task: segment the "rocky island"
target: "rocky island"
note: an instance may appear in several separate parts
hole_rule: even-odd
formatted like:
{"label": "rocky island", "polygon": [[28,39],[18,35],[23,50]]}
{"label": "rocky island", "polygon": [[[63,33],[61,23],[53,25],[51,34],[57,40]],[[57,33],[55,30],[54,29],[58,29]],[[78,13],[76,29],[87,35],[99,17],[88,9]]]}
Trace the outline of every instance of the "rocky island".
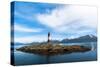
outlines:
{"label": "rocky island", "polygon": [[26,46],[16,49],[16,50],[24,52],[37,54],[44,55],[52,55],[63,54],[67,53],[80,52],[85,52],[91,50],[90,48],[83,46],[75,45],[69,46],[57,45],[53,46],[49,44],[50,45],[44,44],[46,45],[38,45]]}
{"label": "rocky island", "polygon": [[52,55],[63,54],[67,53],[80,52],[85,52],[91,50],[91,48],[81,45],[72,45],[70,46],[66,45],[68,46],[58,44],[54,45],[54,44],[50,42],[50,33],[48,33],[48,39],[47,43],[42,43],[38,45],[25,46],[20,48],[17,48],[16,50],[24,52],[37,54],[44,55]]}

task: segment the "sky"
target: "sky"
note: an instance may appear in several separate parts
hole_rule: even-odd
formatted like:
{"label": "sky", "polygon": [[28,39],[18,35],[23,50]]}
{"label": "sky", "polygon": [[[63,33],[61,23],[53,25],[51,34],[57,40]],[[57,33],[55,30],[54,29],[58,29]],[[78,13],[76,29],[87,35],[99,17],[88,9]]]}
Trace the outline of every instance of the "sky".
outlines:
{"label": "sky", "polygon": [[89,34],[96,35],[97,33],[97,8],[92,6],[78,5],[72,5],[62,4],[46,3],[23,2],[14,2],[14,42],[26,43],[37,42],[47,41],[47,35],[49,31],[51,34],[51,39],[54,40],[61,40],[65,38],[74,38],[86,35],[91,35]]}

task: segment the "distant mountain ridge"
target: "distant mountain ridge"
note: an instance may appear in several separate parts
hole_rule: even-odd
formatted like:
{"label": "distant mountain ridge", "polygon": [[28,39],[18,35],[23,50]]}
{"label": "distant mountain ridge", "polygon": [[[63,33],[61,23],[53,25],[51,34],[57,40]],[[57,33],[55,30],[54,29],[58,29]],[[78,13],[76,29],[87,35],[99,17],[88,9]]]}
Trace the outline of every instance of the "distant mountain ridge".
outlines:
{"label": "distant mountain ridge", "polygon": [[71,39],[67,39],[67,38],[62,40],[61,42],[64,43],[70,43],[83,42],[96,42],[97,41],[97,37],[93,35],[84,35],[86,36],[82,36],[77,38]]}
{"label": "distant mountain ridge", "polygon": [[[54,43],[73,43],[86,42],[96,42],[97,41],[97,37],[93,35],[84,35],[86,36],[81,36],[76,38],[70,39],[66,38],[61,40],[62,41],[56,40],[52,40],[49,42]],[[28,43],[29,45],[34,44],[46,43],[48,42],[31,42],[33,43]],[[23,45],[23,43],[17,43],[19,42],[13,44],[19,45]],[[26,44],[27,44],[27,43],[26,42]],[[25,45],[25,44],[24,43],[24,45]]]}

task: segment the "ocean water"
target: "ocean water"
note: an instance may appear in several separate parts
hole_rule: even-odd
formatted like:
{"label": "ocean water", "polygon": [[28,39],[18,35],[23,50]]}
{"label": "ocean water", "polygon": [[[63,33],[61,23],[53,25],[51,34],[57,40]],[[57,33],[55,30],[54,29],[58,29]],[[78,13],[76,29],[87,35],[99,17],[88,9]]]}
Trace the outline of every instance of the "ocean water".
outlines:
{"label": "ocean water", "polygon": [[[15,65],[28,65],[37,64],[41,64],[56,63],[69,62],[73,62],[88,61],[93,61],[97,60],[97,43],[95,42],[89,42],[87,43],[61,43],[61,45],[84,45],[88,47],[91,47],[92,48],[91,51],[84,52],[80,52],[67,54],[59,55],[51,56],[47,56],[39,55],[28,53],[23,52],[14,50],[14,53]],[[26,45],[17,45],[19,46],[16,45],[14,49],[24,46]]]}

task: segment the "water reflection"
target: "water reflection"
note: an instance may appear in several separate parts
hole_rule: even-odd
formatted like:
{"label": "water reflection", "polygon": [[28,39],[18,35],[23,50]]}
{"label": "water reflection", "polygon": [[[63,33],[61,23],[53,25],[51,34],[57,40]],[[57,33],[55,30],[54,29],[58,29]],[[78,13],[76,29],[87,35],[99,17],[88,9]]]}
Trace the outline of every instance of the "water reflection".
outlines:
{"label": "water reflection", "polygon": [[[54,63],[69,62],[85,61],[90,61],[97,60],[97,43],[96,42],[92,42],[90,43],[66,43],[68,44],[64,43],[62,44],[65,45],[74,45],[75,44],[80,45],[84,45],[92,48],[91,51],[83,52],[74,53],[66,54],[60,54],[52,56],[46,55],[46,56],[34,54],[28,53],[17,51],[16,50],[14,51],[15,65],[24,65],[39,64],[43,64]],[[20,46],[16,46],[15,49],[19,47]],[[24,44],[23,46],[25,46]],[[20,47],[22,47],[21,45]]]}

